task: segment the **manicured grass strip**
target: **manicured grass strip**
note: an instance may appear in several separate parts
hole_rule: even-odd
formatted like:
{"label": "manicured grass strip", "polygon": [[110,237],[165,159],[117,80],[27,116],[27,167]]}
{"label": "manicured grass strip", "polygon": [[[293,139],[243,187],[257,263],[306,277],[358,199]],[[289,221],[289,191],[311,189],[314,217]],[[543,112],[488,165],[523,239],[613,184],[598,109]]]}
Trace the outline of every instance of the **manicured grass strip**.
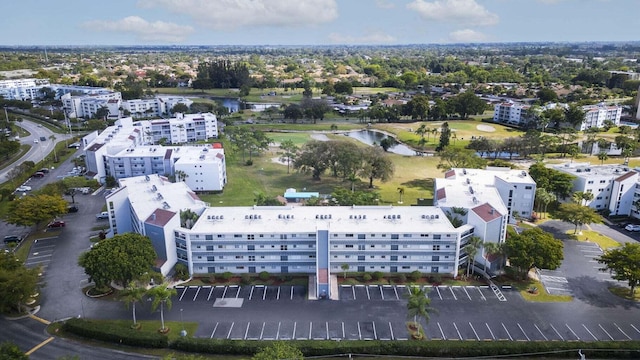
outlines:
{"label": "manicured grass strip", "polygon": [[575,234],[574,235],[572,230],[571,230],[566,233],[570,235],[568,236],[575,240],[592,242],[597,244],[604,250],[612,248],[616,248],[621,246],[621,244],[610,238],[597,232],[590,230],[582,230],[581,233]]}
{"label": "manicured grass strip", "polygon": [[[573,300],[573,297],[568,295],[552,295],[547,292],[544,286],[541,282],[533,280],[528,280],[530,281],[514,284],[514,285],[520,292],[522,296],[526,301],[535,302],[569,302]],[[533,293],[530,290],[533,288],[537,288],[537,292]]]}

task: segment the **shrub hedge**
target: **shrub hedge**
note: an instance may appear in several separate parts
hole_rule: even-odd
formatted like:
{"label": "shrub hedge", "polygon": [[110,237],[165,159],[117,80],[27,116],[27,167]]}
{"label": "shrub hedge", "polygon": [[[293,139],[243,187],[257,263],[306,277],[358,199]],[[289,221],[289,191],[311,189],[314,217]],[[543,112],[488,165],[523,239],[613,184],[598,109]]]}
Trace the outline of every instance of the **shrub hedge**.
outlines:
{"label": "shrub hedge", "polygon": [[169,345],[167,336],[157,333],[142,332],[134,329],[123,327],[108,321],[91,320],[75,318],[65,321],[62,327],[63,331],[71,333],[78,336],[108,342],[116,343],[131,346],[147,348],[167,348]]}

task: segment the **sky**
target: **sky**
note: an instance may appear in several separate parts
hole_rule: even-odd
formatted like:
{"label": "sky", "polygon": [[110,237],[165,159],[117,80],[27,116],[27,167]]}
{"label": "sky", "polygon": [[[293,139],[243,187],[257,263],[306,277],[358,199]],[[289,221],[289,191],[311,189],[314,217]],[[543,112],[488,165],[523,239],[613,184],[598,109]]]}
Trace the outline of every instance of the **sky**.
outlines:
{"label": "sky", "polygon": [[3,17],[0,26],[0,45],[12,46],[101,45],[377,45],[539,42],[640,41],[640,0],[113,0],[101,1],[71,0],[3,0]]}

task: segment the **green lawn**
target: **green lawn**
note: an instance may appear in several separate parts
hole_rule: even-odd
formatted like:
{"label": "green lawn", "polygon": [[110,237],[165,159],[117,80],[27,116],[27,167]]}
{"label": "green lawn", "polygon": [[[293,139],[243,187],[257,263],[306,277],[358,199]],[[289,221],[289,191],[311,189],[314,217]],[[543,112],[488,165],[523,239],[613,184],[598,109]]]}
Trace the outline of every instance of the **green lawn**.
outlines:
{"label": "green lawn", "polygon": [[573,234],[573,230],[568,231],[569,237],[575,240],[582,241],[586,241],[593,242],[597,244],[604,250],[612,248],[616,248],[621,246],[621,244],[612,239],[597,232],[590,230],[583,230],[578,234]]}

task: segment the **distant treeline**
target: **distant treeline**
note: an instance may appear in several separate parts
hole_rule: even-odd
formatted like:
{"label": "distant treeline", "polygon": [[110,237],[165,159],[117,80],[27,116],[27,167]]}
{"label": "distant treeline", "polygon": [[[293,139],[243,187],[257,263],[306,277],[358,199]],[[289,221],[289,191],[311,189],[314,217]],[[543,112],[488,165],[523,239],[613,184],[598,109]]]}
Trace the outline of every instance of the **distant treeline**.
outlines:
{"label": "distant treeline", "polygon": [[208,89],[219,88],[223,89],[232,88],[243,88],[251,85],[250,73],[247,64],[238,62],[234,63],[227,60],[216,60],[216,61],[204,63],[199,65],[197,78],[192,85],[194,89]]}

